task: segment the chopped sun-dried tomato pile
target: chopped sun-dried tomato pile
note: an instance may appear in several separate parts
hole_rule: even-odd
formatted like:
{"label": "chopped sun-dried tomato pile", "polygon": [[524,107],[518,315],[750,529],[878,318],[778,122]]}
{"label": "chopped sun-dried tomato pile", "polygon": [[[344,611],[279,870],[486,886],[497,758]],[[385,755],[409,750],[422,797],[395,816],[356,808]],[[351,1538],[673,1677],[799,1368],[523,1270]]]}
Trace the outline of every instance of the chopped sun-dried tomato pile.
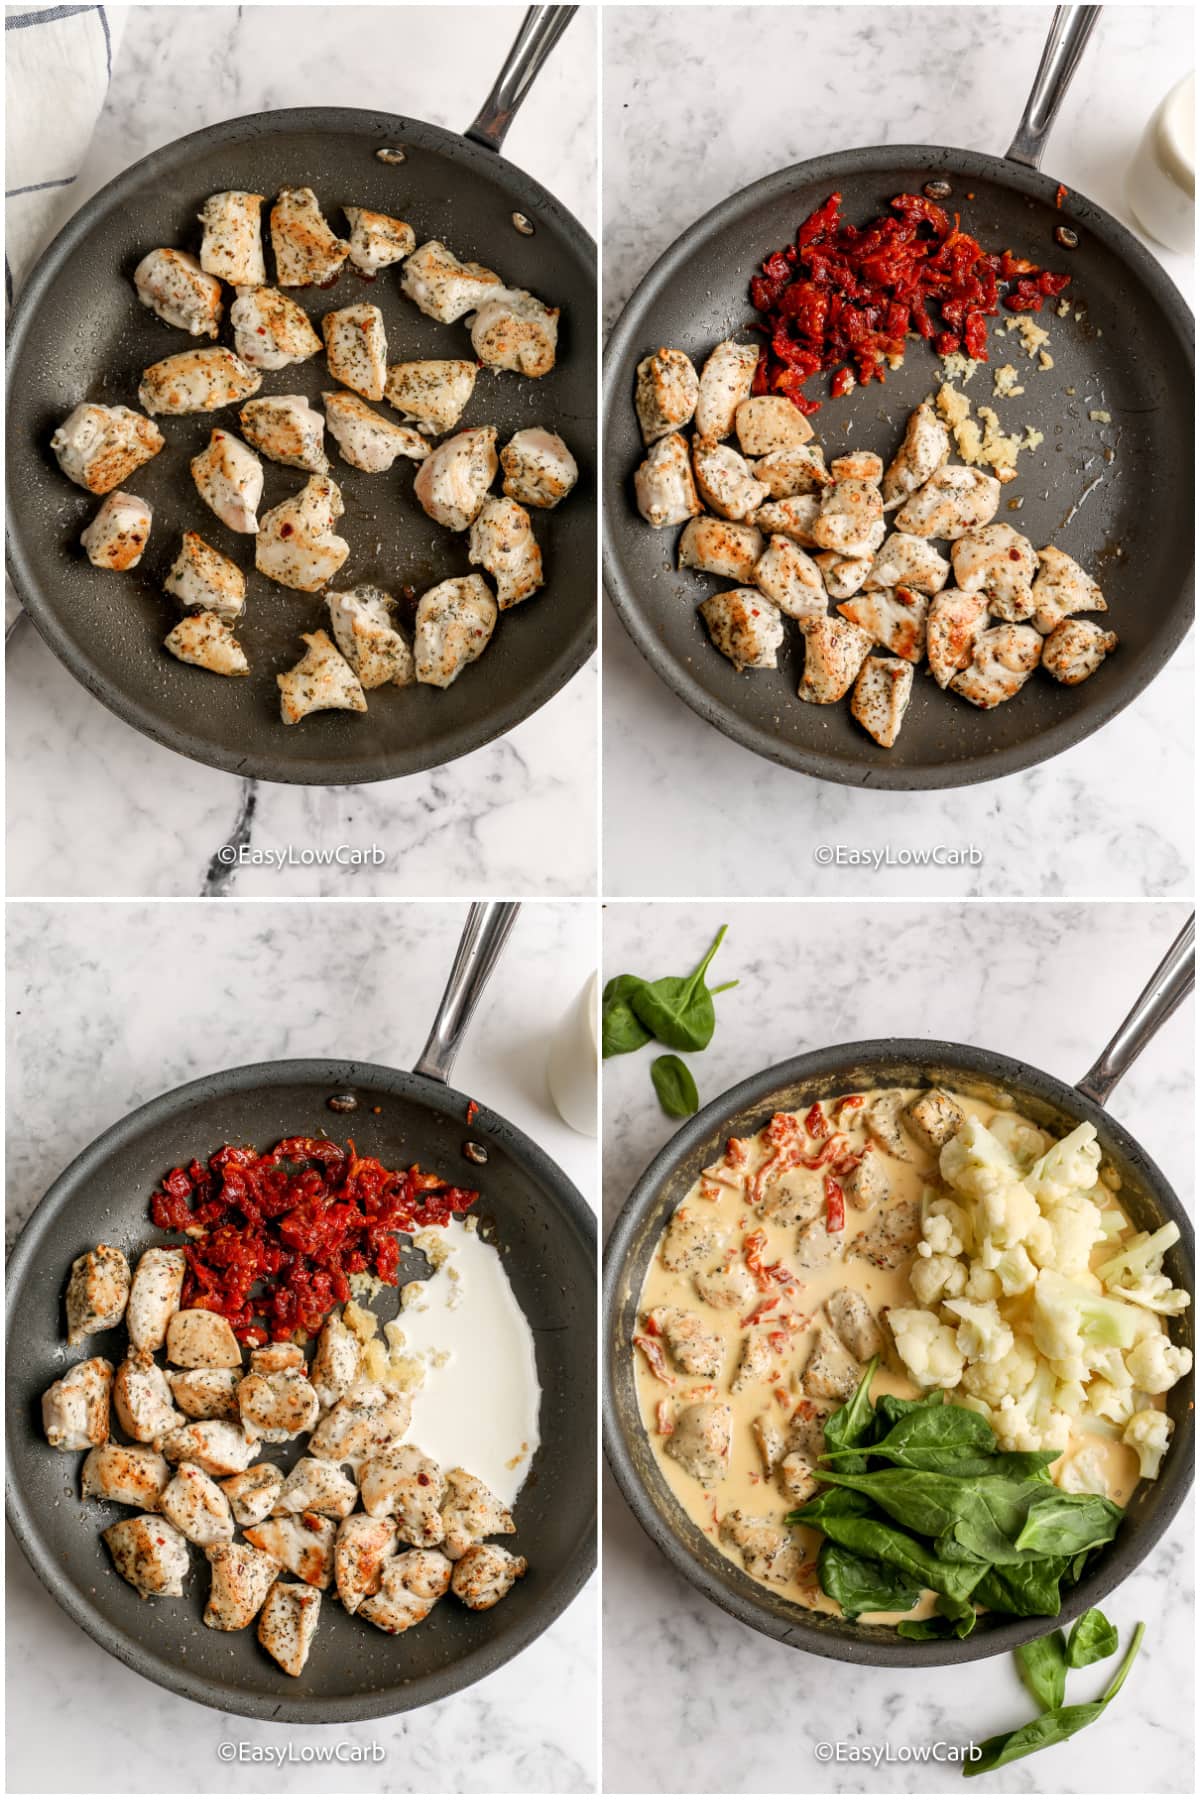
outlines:
{"label": "chopped sun-dried tomato pile", "polygon": [[265,1155],[249,1147],[223,1146],[204,1165],[197,1161],[171,1171],[151,1198],[150,1213],[156,1227],[189,1236],[182,1306],[213,1310],[228,1319],[240,1341],[250,1345],[314,1334],[333,1307],[350,1299],[349,1276],[367,1271],[395,1286],[401,1249],[396,1235],[441,1225],[472,1207],[478,1192],[447,1185],[440,1177],[414,1167],[392,1172],[374,1158],[358,1156],[352,1141],[344,1147],[323,1138],[285,1138]]}
{"label": "chopped sun-dried tomato pile", "polygon": [[974,360],[987,361],[987,318],[996,314],[999,303],[1012,312],[1040,311],[1045,300],[1063,293],[1071,277],[1043,270],[1008,251],[990,255],[941,208],[923,196],[902,193],[890,202],[892,211],[856,228],[841,218],[841,195],[835,192],[802,223],[794,242],[768,256],[749,286],[753,306],[764,315],[767,346],[756,371],[754,393],[787,395],[806,415],[821,405],[802,391],[811,377],[824,370],[837,369],[830,391],[839,398],[855,384],[886,380],[887,359],[901,356],[910,332],[932,341],[938,356],[963,351]]}

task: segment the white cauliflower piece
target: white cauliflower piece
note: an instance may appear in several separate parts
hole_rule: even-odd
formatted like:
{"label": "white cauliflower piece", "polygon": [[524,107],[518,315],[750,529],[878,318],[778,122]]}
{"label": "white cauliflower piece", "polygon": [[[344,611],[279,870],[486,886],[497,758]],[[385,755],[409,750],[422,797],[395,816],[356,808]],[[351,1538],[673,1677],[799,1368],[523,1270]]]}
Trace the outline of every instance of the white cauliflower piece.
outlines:
{"label": "white cauliflower piece", "polygon": [[1056,1485],[1066,1493],[1107,1495],[1108,1490],[1103,1450],[1097,1445],[1086,1445],[1066,1459],[1056,1475]]}
{"label": "white cauliflower piece", "polygon": [[976,1302],[966,1299],[951,1299],[946,1302],[944,1309],[960,1321],[955,1336],[956,1346],[968,1363],[990,1363],[998,1361],[1013,1348],[1014,1336],[1011,1326],[1001,1317],[995,1301]]}
{"label": "white cauliflower piece", "polygon": [[1044,1205],[1044,1214],[1053,1235],[1053,1251],[1049,1264],[1061,1274],[1074,1276],[1088,1274],[1093,1246],[1103,1240],[1104,1232],[1100,1209],[1084,1194],[1074,1191],[1055,1203]]}
{"label": "white cauliflower piece", "polygon": [[1128,1423],[1138,1407],[1137,1391],[1128,1380],[1126,1385],[1117,1384],[1104,1377],[1096,1377],[1088,1385],[1086,1391],[1086,1408],[1090,1415],[1122,1426]]}
{"label": "white cauliflower piece", "polygon": [[1101,1152],[1094,1125],[1083,1123],[1055,1145],[1033,1165],[1027,1178],[1038,1200],[1045,1205],[1052,1205],[1072,1192],[1086,1193],[1096,1185],[1101,1157]]}
{"label": "white cauliflower piece", "polygon": [[1172,1287],[1166,1273],[1146,1274],[1137,1285],[1109,1284],[1108,1291],[1114,1296],[1160,1315],[1177,1316],[1185,1312],[1191,1303],[1191,1297],[1185,1290]]}
{"label": "white cauliflower piece", "polygon": [[974,1260],[970,1266],[970,1270],[963,1291],[964,1297],[970,1300],[983,1302],[998,1300],[1003,1290],[998,1275],[981,1260]]}
{"label": "white cauliflower piece", "polygon": [[951,1256],[962,1256],[973,1242],[968,1212],[952,1199],[938,1195],[934,1190],[928,1188],[923,1191],[921,1206],[923,1243],[928,1244],[928,1251],[918,1245],[918,1254],[943,1254]]}
{"label": "white cauliflower piece", "polygon": [[1018,1399],[1028,1390],[1038,1371],[1038,1361],[1035,1349],[1027,1338],[1014,1335],[1013,1342],[1003,1356],[991,1361],[980,1361],[969,1364],[963,1371],[962,1386],[968,1395],[990,1406],[998,1406],[1007,1398]]}
{"label": "white cauliflower piece", "polygon": [[924,1244],[918,1244],[918,1253],[909,1270],[909,1283],[916,1298],[923,1306],[932,1307],[944,1298],[962,1295],[966,1286],[967,1272],[963,1264],[950,1254],[930,1254]]}
{"label": "white cauliflower piece", "polygon": [[1047,1404],[1034,1406],[1027,1395],[1019,1399],[1005,1398],[992,1414],[992,1421],[999,1447],[1007,1451],[1065,1450],[1071,1437],[1071,1419]]}
{"label": "white cauliflower piece", "polygon": [[924,1389],[935,1387],[954,1388],[962,1377],[964,1358],[956,1343],[955,1332],[930,1312],[916,1309],[892,1309],[888,1314],[888,1323],[892,1331],[901,1360],[918,1386]]}
{"label": "white cauliflower piece", "polygon": [[1154,1332],[1143,1337],[1125,1356],[1126,1367],[1134,1383],[1146,1393],[1155,1394],[1167,1391],[1191,1370],[1193,1359],[1191,1351],[1185,1347],[1172,1344],[1164,1332]]}
{"label": "white cauliflower piece", "polygon": [[1032,1326],[1034,1340],[1040,1352],[1051,1362],[1060,1379],[1087,1381],[1092,1350],[1113,1347],[1129,1350],[1139,1334],[1140,1319],[1136,1309],[1092,1291],[1083,1281],[1072,1281],[1050,1270],[1042,1269],[1033,1293]]}
{"label": "white cauliflower piece", "polygon": [[1023,1243],[1003,1250],[988,1271],[1005,1297],[1010,1297],[1029,1291],[1036,1283],[1038,1270]]}
{"label": "white cauliflower piece", "polygon": [[1171,1437],[1173,1422],[1165,1412],[1151,1408],[1135,1412],[1127,1423],[1121,1441],[1136,1452],[1139,1459],[1141,1479],[1152,1480],[1157,1478]]}
{"label": "white cauliflower piece", "polygon": [[938,1162],[943,1180],[957,1192],[969,1198],[980,1200],[1009,1187],[1019,1177],[1020,1171],[1014,1158],[1004,1144],[976,1119],[969,1119],[962,1129],[943,1147]]}
{"label": "white cauliflower piece", "polygon": [[993,1117],[988,1126],[989,1131],[1010,1153],[1021,1170],[1026,1173],[1049,1149],[1053,1140],[1028,1120],[1016,1113],[1000,1113]]}

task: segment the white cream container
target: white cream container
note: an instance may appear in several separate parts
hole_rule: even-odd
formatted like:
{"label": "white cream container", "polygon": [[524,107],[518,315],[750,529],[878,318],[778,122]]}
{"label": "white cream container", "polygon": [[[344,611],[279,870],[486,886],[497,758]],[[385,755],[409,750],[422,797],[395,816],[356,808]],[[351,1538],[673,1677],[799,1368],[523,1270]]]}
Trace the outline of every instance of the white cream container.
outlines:
{"label": "white cream container", "polygon": [[1194,72],[1190,72],[1167,94],[1150,119],[1127,176],[1127,199],[1139,225],[1161,244],[1176,252],[1191,252],[1195,243]]}
{"label": "white cream container", "polygon": [[547,1068],[548,1085],[554,1104],[566,1123],[582,1135],[596,1137],[598,1127],[598,977],[594,972],[560,1022],[552,1039]]}

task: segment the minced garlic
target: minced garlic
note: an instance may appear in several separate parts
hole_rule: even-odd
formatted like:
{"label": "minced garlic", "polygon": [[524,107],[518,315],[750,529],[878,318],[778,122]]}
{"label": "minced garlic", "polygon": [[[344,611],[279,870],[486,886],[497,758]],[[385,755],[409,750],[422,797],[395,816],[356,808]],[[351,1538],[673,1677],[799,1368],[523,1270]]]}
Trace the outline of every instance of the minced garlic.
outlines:
{"label": "minced garlic", "polygon": [[980,364],[960,351],[940,358],[948,382],[958,379],[965,385],[969,383]]}
{"label": "minced garlic", "polygon": [[990,466],[1001,483],[1015,479],[1017,458],[1022,449],[1035,449],[1044,439],[1044,435],[1029,427],[1023,434],[1008,435],[1003,430],[998,416],[992,408],[982,405],[977,408],[978,422],[972,418],[970,400],[946,383],[939,391],[936,401],[937,409],[952,433],[962,462],[975,466]]}
{"label": "minced garlic", "polygon": [[1107,425],[1111,423],[1111,414],[1106,411],[1100,410],[1094,410],[1089,412],[1089,420]]}
{"label": "minced garlic", "polygon": [[400,1290],[401,1308],[405,1309],[416,1306],[423,1294],[426,1283],[419,1280],[407,1282]]}
{"label": "minced garlic", "polygon": [[993,393],[999,397],[1017,397],[1023,394],[1025,390],[1019,383],[1018,371],[1012,364],[1004,364],[993,371]]}
{"label": "minced garlic", "polygon": [[1046,351],[1040,351],[1038,357],[1038,365],[1041,370],[1048,370],[1054,368],[1054,360]]}
{"label": "minced garlic", "polygon": [[414,1235],[413,1246],[425,1254],[434,1271],[440,1269],[450,1255],[450,1249],[441,1230],[431,1228]]}

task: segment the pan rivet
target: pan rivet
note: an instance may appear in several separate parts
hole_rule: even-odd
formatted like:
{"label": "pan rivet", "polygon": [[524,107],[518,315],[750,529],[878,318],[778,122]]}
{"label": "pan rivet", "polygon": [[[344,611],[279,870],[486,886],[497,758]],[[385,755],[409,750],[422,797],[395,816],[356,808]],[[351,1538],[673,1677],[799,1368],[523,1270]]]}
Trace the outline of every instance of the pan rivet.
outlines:
{"label": "pan rivet", "polygon": [[534,235],[535,229],[534,225],[523,213],[514,211],[511,216],[512,223],[516,230],[523,235],[528,236]]}
{"label": "pan rivet", "polygon": [[477,1164],[485,1164],[488,1160],[488,1151],[484,1146],[472,1141],[466,1141],[463,1145],[463,1155],[469,1160]]}
{"label": "pan rivet", "polygon": [[1065,249],[1072,250],[1078,247],[1079,241],[1077,233],[1065,225],[1060,225],[1055,228],[1054,235],[1056,242]]}
{"label": "pan rivet", "polygon": [[357,1109],[359,1103],[356,1097],[352,1095],[336,1095],[328,1098],[326,1104],[329,1110],[339,1113],[350,1113]]}
{"label": "pan rivet", "polygon": [[406,151],[399,147],[382,147],[375,152],[376,159],[384,163],[394,165],[403,164],[406,160]]}
{"label": "pan rivet", "polygon": [[934,201],[948,199],[952,193],[952,188],[950,183],[944,180],[931,180],[924,185],[923,192],[926,197]]}

